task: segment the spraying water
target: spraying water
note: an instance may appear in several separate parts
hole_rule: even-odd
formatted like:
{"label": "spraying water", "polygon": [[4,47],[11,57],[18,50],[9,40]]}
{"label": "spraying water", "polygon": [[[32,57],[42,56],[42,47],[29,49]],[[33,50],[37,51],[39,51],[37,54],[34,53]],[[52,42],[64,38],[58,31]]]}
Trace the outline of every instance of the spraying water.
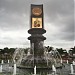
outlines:
{"label": "spraying water", "polygon": [[16,75],[16,63],[14,63],[13,75]]}
{"label": "spraying water", "polygon": [[54,65],[52,65],[52,70],[54,73],[55,75],[56,73],[56,69]]}
{"label": "spraying water", "polygon": [[74,74],[73,65],[72,63],[71,66],[71,74]]}
{"label": "spraying water", "polygon": [[73,61],[73,65],[75,65],[75,61]]}
{"label": "spraying water", "polygon": [[63,62],[61,58],[61,60],[61,65]]}
{"label": "spraying water", "polygon": [[0,66],[0,72],[2,72],[2,63]]}
{"label": "spraying water", "polygon": [[34,75],[36,75],[36,65],[34,68]]}
{"label": "spraying water", "polygon": [[67,63],[68,65],[68,61],[67,59]]}
{"label": "spraying water", "polygon": [[[25,67],[31,67],[34,66],[34,52],[32,54],[31,51],[30,51],[31,49],[28,48],[27,52],[25,52],[25,49],[19,48],[15,50],[14,54],[13,54],[13,62],[16,59],[16,64],[17,64],[17,66],[20,66],[21,65],[25,66]],[[60,62],[58,62],[61,59],[61,57],[58,51],[55,50],[51,50],[50,52],[48,52],[48,49],[45,48],[44,50],[44,56],[39,58],[39,56],[37,56],[35,59],[36,59],[36,62],[38,64],[40,60],[42,62],[43,59],[47,66],[49,66],[52,63],[54,62],[56,66],[56,64],[59,64]],[[34,49],[34,46],[31,48]],[[56,59],[59,59],[59,60]],[[31,66],[31,65],[33,65]],[[33,50],[34,51],[34,50]],[[17,59],[16,58],[17,58]],[[58,63],[57,62],[58,62]]]}
{"label": "spraying water", "polygon": [[8,59],[8,63],[9,65],[9,61]]}
{"label": "spraying water", "polygon": [[1,64],[4,64],[4,61],[2,59]]}

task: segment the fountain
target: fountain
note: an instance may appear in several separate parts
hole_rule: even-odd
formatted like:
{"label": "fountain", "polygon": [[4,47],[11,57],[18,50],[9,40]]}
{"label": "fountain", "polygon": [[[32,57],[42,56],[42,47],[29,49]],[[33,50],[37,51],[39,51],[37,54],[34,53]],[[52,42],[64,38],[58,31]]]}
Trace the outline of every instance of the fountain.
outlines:
{"label": "fountain", "polygon": [[[28,48],[26,53],[25,50],[26,49],[20,48],[16,48],[16,49],[13,55],[13,60],[14,64],[13,69],[13,75],[14,75],[18,74],[16,72],[18,67],[21,71],[21,69],[23,70],[24,68],[24,72],[25,74],[23,75],[27,75],[25,71],[27,71],[27,73],[30,72],[30,74],[35,75],[40,75],[38,74],[43,75],[56,75],[58,74],[57,67],[60,67],[62,63],[63,63],[60,55],[58,51],[57,50],[53,50],[49,51],[48,48],[44,47],[44,40],[46,40],[46,38],[42,35],[47,32],[46,31],[44,28],[43,13],[43,5],[31,5],[31,24],[30,28],[31,27],[28,31],[29,35],[30,33],[31,35],[32,36],[28,37],[28,40],[30,40],[30,44],[31,48]],[[71,73],[70,73],[71,75],[75,75],[74,72],[73,66],[71,63]],[[2,66],[3,66],[2,64],[4,63],[2,59],[2,62],[0,66],[0,72],[2,72]],[[10,70],[10,69],[13,67],[9,67],[9,72]],[[9,61],[8,59],[8,64],[10,64]],[[58,66],[56,65],[61,64]],[[68,65],[68,60],[67,63]],[[52,72],[51,70],[52,68]],[[64,75],[66,75],[65,73]],[[74,62],[73,63],[74,65]]]}
{"label": "fountain", "polygon": [[17,65],[21,64],[22,59],[25,57],[24,49],[20,48],[16,48],[16,49],[13,55],[13,60],[15,63],[15,60]]}
{"label": "fountain", "polygon": [[[31,73],[36,74],[36,67],[37,65],[37,70],[39,70],[38,74],[39,73],[41,73],[39,72],[43,69],[47,70],[53,68],[51,67],[53,63],[57,68],[57,63],[60,63],[59,59],[60,61],[61,57],[58,51],[56,50],[51,50],[49,53],[48,50],[45,46],[44,48],[44,40],[46,40],[46,38],[42,35],[47,32],[46,31],[44,28],[43,19],[43,5],[31,5],[31,27],[28,31],[29,35],[30,33],[31,35],[32,36],[28,37],[28,41],[29,39],[30,41],[31,48],[28,49],[26,53],[25,54],[25,49],[19,48],[16,49],[13,55],[13,62],[15,59],[16,63],[15,65],[14,63],[14,67],[17,63],[17,67],[21,68],[34,69],[34,72]],[[36,15],[37,13],[41,15]],[[34,23],[37,22],[37,24]],[[34,11],[37,10],[36,12]],[[60,67],[59,65],[58,67]],[[40,12],[37,12],[38,11]]]}

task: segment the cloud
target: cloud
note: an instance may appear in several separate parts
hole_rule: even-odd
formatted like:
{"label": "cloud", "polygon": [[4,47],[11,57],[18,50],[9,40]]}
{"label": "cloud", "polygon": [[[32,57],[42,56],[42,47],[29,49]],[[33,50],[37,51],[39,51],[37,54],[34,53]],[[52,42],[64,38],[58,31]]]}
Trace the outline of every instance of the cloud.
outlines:
{"label": "cloud", "polygon": [[[9,47],[14,47],[15,45],[16,47],[26,47],[27,46],[27,47],[30,46],[28,45],[29,44],[29,41],[28,40],[26,40],[29,35],[23,31],[20,31],[20,32],[19,31],[11,31],[9,32],[8,30],[6,33],[4,30],[3,32],[0,32],[1,33],[2,33],[0,37],[0,48],[1,46],[9,46]],[[25,34],[25,35],[24,34]],[[28,46],[27,45],[28,45]]]}
{"label": "cloud", "polygon": [[[51,44],[55,46],[62,47],[72,47],[72,46],[74,43],[75,38],[73,37],[75,37],[74,30],[74,0],[0,0],[0,46],[1,44],[0,48],[2,45],[3,47],[7,45],[8,46],[11,47],[9,46],[13,47],[11,46],[15,47],[18,46],[18,47],[24,44],[26,44],[26,46],[29,46],[29,41],[27,39],[28,35],[29,36],[27,32],[30,27],[30,5],[33,4],[43,4],[44,8],[44,25],[47,32],[43,35],[47,37],[47,40],[45,41],[46,45],[50,45]],[[5,45],[3,44],[7,44]],[[61,43],[63,44],[60,44]],[[70,44],[67,44],[68,43]]]}

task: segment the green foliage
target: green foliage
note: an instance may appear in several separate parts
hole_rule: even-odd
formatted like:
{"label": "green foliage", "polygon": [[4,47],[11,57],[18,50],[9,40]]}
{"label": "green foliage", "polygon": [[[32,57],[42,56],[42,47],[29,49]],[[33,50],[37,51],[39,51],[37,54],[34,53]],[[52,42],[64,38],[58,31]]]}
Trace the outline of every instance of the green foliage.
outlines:
{"label": "green foliage", "polygon": [[3,48],[5,49],[0,49],[0,54],[11,53],[11,54],[14,53],[15,49],[16,48],[10,48],[10,49],[7,47]]}
{"label": "green foliage", "polygon": [[13,54],[15,50],[15,48],[10,48],[9,51],[9,53]]}
{"label": "green foliage", "polygon": [[53,47],[48,47],[48,51],[49,53],[52,49],[53,51]]}
{"label": "green foliage", "polygon": [[2,60],[12,59],[12,56],[15,50],[15,48],[10,48],[10,49],[7,47],[3,48],[5,49],[0,49],[0,60],[4,59]]}
{"label": "green foliage", "polygon": [[53,47],[51,46],[52,47],[48,46],[44,48],[48,48],[47,49],[49,53],[52,49],[53,51]]}
{"label": "green foliage", "polygon": [[57,51],[62,55],[64,52],[65,51],[61,48],[58,49],[57,47]]}
{"label": "green foliage", "polygon": [[25,48],[27,49],[24,49],[25,54],[27,54],[29,48]]}
{"label": "green foliage", "polygon": [[74,48],[71,48],[73,54],[74,52],[75,54],[75,45]]}

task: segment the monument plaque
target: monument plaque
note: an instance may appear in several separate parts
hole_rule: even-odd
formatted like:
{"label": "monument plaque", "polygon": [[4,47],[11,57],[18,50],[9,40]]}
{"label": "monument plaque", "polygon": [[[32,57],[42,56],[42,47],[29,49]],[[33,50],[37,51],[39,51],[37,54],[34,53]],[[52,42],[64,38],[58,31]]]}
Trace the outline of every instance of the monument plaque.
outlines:
{"label": "monument plaque", "polygon": [[42,28],[42,18],[32,18],[32,28]]}

